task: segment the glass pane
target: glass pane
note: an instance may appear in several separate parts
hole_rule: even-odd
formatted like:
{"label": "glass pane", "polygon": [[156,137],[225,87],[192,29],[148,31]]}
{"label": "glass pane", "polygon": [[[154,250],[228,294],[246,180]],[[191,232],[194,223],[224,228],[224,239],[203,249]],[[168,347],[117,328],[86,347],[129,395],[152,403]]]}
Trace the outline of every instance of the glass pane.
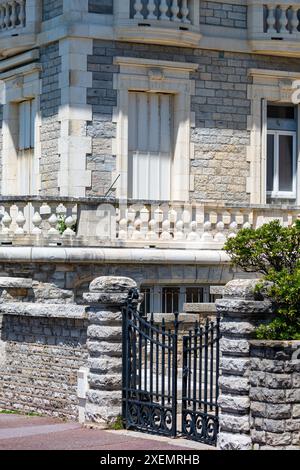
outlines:
{"label": "glass pane", "polygon": [[284,119],[290,119],[294,120],[295,118],[295,107],[291,106],[280,106],[268,105],[267,110],[267,117],[269,118]]}
{"label": "glass pane", "polygon": [[187,289],[186,287],[186,303],[203,303],[203,289],[202,287],[192,288],[188,287]]}
{"label": "glass pane", "polygon": [[152,312],[150,312],[150,298],[151,292],[150,288],[141,288],[141,293],[143,294],[144,298],[140,306],[140,311],[142,316],[145,316]]}
{"label": "glass pane", "polygon": [[280,135],[279,138],[279,191],[293,191],[293,136],[285,135]]}
{"label": "glass pane", "polygon": [[162,313],[173,313],[177,311],[178,313],[179,301],[179,294],[180,290],[179,288],[167,287],[162,289]]}
{"label": "glass pane", "polygon": [[274,135],[272,135],[268,134],[267,139],[267,191],[273,191],[274,181]]}

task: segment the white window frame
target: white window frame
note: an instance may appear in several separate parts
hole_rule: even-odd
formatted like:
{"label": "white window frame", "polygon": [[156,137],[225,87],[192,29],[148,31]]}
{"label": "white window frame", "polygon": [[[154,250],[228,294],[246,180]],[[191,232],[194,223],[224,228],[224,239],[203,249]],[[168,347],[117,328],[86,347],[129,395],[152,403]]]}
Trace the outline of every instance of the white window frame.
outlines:
{"label": "white window frame", "polygon": [[31,142],[34,161],[33,162],[33,180],[32,195],[38,195],[41,187],[41,179],[39,162],[41,154],[41,146],[40,129],[41,125],[40,104],[40,92],[41,88],[40,73],[41,65],[37,63],[33,63],[0,74],[0,81],[2,90],[3,120],[2,134],[3,138],[2,149],[2,195],[17,195],[19,188],[17,176],[18,160],[18,154],[22,151],[19,147],[20,142],[19,133],[19,107],[21,102],[28,101],[32,101],[33,113],[35,117],[34,122],[34,132],[31,138],[32,139],[34,134],[34,142]]}
{"label": "white window frame", "polygon": [[[267,196],[271,198],[278,199],[296,199],[297,175],[297,161],[296,157],[297,151],[297,131],[272,130],[268,130],[267,135],[274,135],[274,172],[273,187],[273,191],[267,191]],[[293,191],[280,191],[279,188],[279,135],[292,136],[293,138]]]}
{"label": "white window frame", "polygon": [[[293,86],[293,82],[300,79],[300,74],[296,72],[291,72],[275,70],[255,69],[249,69],[249,75],[252,80],[252,84],[248,86],[248,97],[251,101],[251,115],[248,120],[248,127],[250,131],[250,144],[247,150],[247,160],[250,164],[250,175],[247,181],[247,191],[250,196],[250,204],[266,204],[268,195],[267,190],[267,156],[266,152],[267,132],[267,105],[273,103],[276,105],[281,104],[289,104],[293,105],[292,98],[294,91]],[[296,178],[296,185],[295,204],[300,205],[300,177]],[[297,168],[300,168],[300,138],[297,138],[296,145],[296,152]],[[300,104],[297,107],[297,136],[300,137]]]}
{"label": "white window frame", "polygon": [[191,182],[190,173],[190,161],[192,148],[190,138],[192,124],[191,109],[191,96],[195,94],[195,82],[190,77],[190,73],[198,69],[198,64],[165,61],[124,57],[115,57],[114,63],[120,66],[120,72],[114,75],[114,87],[118,92],[118,107],[115,111],[115,121],[117,125],[117,134],[115,142],[115,153],[117,157],[116,173],[111,176],[113,180],[119,177],[116,189],[116,196],[125,201],[128,197],[128,158],[129,154],[128,137],[128,117],[129,91],[141,91],[174,94],[174,100],[174,144],[174,151],[171,177],[172,183],[171,196],[170,200],[188,201]]}

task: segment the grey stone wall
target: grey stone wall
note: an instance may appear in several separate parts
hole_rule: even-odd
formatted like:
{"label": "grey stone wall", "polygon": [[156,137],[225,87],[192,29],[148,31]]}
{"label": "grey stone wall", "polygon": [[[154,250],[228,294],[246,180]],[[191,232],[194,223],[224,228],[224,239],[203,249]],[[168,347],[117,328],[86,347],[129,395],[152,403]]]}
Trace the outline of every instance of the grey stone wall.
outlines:
{"label": "grey stone wall", "polygon": [[89,0],[88,8],[90,13],[107,14],[113,14],[113,0]]}
{"label": "grey stone wall", "polygon": [[250,169],[247,160],[247,147],[249,143],[249,133],[247,129],[247,119],[251,112],[251,104],[247,97],[247,89],[251,81],[247,71],[251,68],[259,68],[300,71],[300,59],[295,59],[213,51],[156,45],[134,44],[95,40],[93,55],[88,58],[88,71],[93,72],[93,87],[88,90],[87,101],[93,108],[93,121],[88,124],[88,134],[93,137],[93,146],[92,155],[87,157],[87,164],[92,171],[93,187],[87,193],[102,195],[112,182],[111,173],[116,167],[116,159],[112,152],[112,140],[115,136],[115,126],[112,122],[113,109],[117,104],[117,94],[113,87],[112,76],[120,70],[113,63],[114,56],[126,56],[157,60],[182,61],[197,63],[199,67],[198,71],[190,75],[195,81],[196,94],[191,99],[191,108],[195,115],[195,128],[191,130],[191,137],[195,150],[195,157],[191,162],[191,172],[194,176],[195,190],[190,192],[190,197],[198,201],[204,200],[243,203],[249,202],[249,196],[246,192],[246,182]]}
{"label": "grey stone wall", "polygon": [[2,187],[1,189],[2,181],[2,148],[3,136],[2,132],[3,116],[3,107],[4,106],[0,105],[0,193],[1,195]]}
{"label": "grey stone wall", "polygon": [[[48,298],[48,303],[82,303],[82,294],[88,290],[89,283],[94,279],[100,276],[127,276],[133,278],[140,287],[141,284],[154,285],[160,283],[164,285],[185,284],[210,284],[215,285],[224,284],[241,275],[227,265],[187,265],[131,264],[123,264],[117,263],[113,264],[79,263],[61,264],[53,262],[46,263],[8,263],[2,260],[0,264],[0,275],[23,277],[34,279],[32,287],[23,300],[32,302],[36,301],[46,303]],[[4,291],[1,295],[5,301],[9,300],[13,301],[18,300],[18,291],[8,294]]]}
{"label": "grey stone wall", "polygon": [[63,0],[42,0],[42,21],[47,21],[63,14]]}
{"label": "grey stone wall", "polygon": [[200,1],[200,23],[204,24],[234,28],[245,29],[247,28],[247,6],[233,4],[229,3],[224,3],[212,2]]}
{"label": "grey stone wall", "polygon": [[1,337],[2,351],[5,347],[5,360],[0,359],[0,408],[5,409],[17,410],[23,412],[35,412],[45,415],[78,420],[77,375],[79,368],[85,364],[87,358],[86,345],[86,334],[87,326],[84,320],[64,319],[37,318],[3,315]]}
{"label": "grey stone wall", "polygon": [[59,74],[61,70],[61,59],[59,55],[59,43],[57,42],[45,47],[41,48],[41,54],[40,59],[42,67],[41,75],[42,87],[42,91],[40,99],[41,113],[41,154],[40,163],[41,185],[41,194],[54,195],[58,195],[58,182],[57,182],[59,167],[58,140],[60,133],[60,123],[58,117],[58,111],[61,100],[61,92],[59,86]]}
{"label": "grey stone wall", "polygon": [[250,353],[251,359],[249,381],[250,379],[250,418],[252,443],[255,449],[270,450],[300,449],[300,342],[272,342],[252,341],[250,345]]}
{"label": "grey stone wall", "polygon": [[281,341],[259,341],[253,340],[255,328],[260,324],[269,322],[275,316],[274,307],[269,299],[258,298],[254,290],[257,280],[236,280],[230,282],[224,289],[224,298],[216,302],[217,311],[221,316],[220,330],[222,337],[220,345],[221,355],[219,384],[220,388],[219,407],[220,432],[218,438],[218,445],[221,450],[283,449],[300,449],[300,341],[287,342]]}

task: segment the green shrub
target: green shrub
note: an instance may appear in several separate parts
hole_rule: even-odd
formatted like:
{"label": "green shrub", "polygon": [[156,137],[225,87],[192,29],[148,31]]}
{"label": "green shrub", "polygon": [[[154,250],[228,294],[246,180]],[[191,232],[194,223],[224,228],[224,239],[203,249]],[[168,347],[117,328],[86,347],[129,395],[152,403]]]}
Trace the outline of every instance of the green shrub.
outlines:
{"label": "green shrub", "polygon": [[277,317],[268,325],[261,325],[256,332],[256,337],[260,339],[281,340],[300,340],[300,221],[296,221],[292,227],[282,227],[277,219],[257,229],[242,229],[235,238],[229,239],[225,245],[225,249],[231,257],[232,264],[248,272],[257,272],[263,274],[262,281],[257,290],[261,290],[266,281],[270,281],[266,289],[266,293],[273,301]]}

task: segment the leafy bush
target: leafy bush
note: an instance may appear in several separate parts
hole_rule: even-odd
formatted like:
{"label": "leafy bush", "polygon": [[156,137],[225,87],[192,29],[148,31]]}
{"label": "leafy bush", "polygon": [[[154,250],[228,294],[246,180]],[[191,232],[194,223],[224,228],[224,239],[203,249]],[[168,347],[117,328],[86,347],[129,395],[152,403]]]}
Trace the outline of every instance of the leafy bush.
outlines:
{"label": "leafy bush", "polygon": [[257,272],[263,274],[262,282],[257,289],[261,290],[266,281],[270,281],[265,293],[272,299],[276,308],[277,317],[268,325],[261,325],[256,332],[256,337],[260,339],[287,340],[300,339],[300,221],[296,221],[292,227],[282,227],[277,219],[257,229],[242,229],[235,238],[229,239],[225,245],[225,249],[232,259],[232,264],[248,272]]}

